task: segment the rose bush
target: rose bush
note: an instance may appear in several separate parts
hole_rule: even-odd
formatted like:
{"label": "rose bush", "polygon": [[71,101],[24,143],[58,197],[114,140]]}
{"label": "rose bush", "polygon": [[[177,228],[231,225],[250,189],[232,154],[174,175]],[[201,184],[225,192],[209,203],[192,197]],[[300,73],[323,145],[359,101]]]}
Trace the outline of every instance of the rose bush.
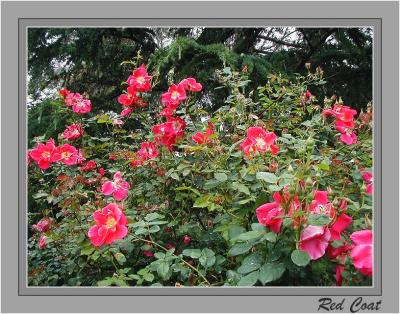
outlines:
{"label": "rose bush", "polygon": [[217,286],[371,285],[373,269],[372,196],[372,106],[368,104],[366,112],[357,112],[335,97],[318,101],[309,89],[321,90],[324,82],[321,70],[290,81],[281,75],[270,75],[268,83],[255,90],[247,90],[248,79],[245,71],[236,71],[226,68],[216,73],[222,87],[231,91],[224,105],[211,114],[207,110],[207,95],[195,101],[194,93],[202,93],[203,84],[192,77],[171,83],[169,89],[160,95],[151,91],[157,84],[157,73],[150,73],[144,64],[134,69],[124,83],[126,87],[116,101],[113,112],[95,112],[96,104],[91,102],[88,95],[62,89],[53,104],[55,112],[62,113],[66,122],[56,139],[37,135],[28,151],[29,285],[108,286]]}

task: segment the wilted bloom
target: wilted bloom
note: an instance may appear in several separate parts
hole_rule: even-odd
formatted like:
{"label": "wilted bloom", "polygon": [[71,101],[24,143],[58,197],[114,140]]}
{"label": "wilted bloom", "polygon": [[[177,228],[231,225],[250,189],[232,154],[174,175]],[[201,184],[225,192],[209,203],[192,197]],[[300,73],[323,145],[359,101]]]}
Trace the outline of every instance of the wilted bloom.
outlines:
{"label": "wilted bloom", "polygon": [[329,243],[330,237],[331,237],[329,229],[326,227],[309,225],[309,226],[305,228],[302,232],[300,236],[299,249],[308,253],[311,259],[314,260],[318,259],[324,255]]}
{"label": "wilted bloom", "polygon": [[202,84],[198,83],[194,78],[187,78],[183,80],[179,83],[182,84],[184,86],[185,90],[188,90],[192,92],[198,92],[202,90]]}
{"label": "wilted bloom", "polygon": [[39,249],[45,249],[47,245],[46,241],[46,237],[43,235],[41,235],[39,239]]}
{"label": "wilted bloom", "polygon": [[337,218],[335,222],[330,229],[331,237],[331,241],[336,240],[340,240],[341,236],[341,232],[343,231],[350,226],[352,222],[352,218],[349,216],[343,213]]}
{"label": "wilted bloom", "polygon": [[354,267],[359,270],[363,274],[368,276],[372,276],[373,270],[373,234],[371,230],[360,230],[362,231],[357,231],[352,234],[350,238],[354,244],[354,246],[350,254],[353,262]]}
{"label": "wilted bloom", "polygon": [[104,176],[105,173],[105,169],[104,168],[100,168],[98,171],[101,176]]}
{"label": "wilted bloom", "polygon": [[279,147],[275,143],[277,137],[274,132],[266,132],[263,128],[259,127],[249,127],[247,130],[247,136],[243,143],[240,146],[240,147],[244,154],[248,157],[258,151],[264,153],[270,151],[272,155],[276,155],[279,151]]}
{"label": "wilted bloom", "polygon": [[127,84],[131,86],[136,90],[139,92],[146,92],[150,90],[151,86],[151,76],[149,76],[146,68],[144,64],[141,65],[141,66],[133,71],[132,75],[129,76],[127,80]]}
{"label": "wilted bloom", "polygon": [[127,234],[128,230],[127,226],[127,220],[125,215],[117,204],[111,203],[105,207],[100,210],[96,210],[93,214],[94,221],[96,222],[96,225],[91,227],[88,232],[88,235],[91,241],[94,246],[100,246],[104,244],[110,244],[119,239],[124,238]]}
{"label": "wilted bloom", "polygon": [[372,172],[364,172],[362,175],[362,177],[363,179],[366,184],[366,190],[367,194],[372,195],[373,193],[373,176]]}
{"label": "wilted bloom", "polygon": [[143,253],[145,256],[150,257],[154,257],[154,253],[151,252],[147,250],[144,250]]}
{"label": "wilted bloom", "polygon": [[44,170],[49,168],[52,162],[55,162],[59,160],[59,156],[56,153],[56,147],[53,139],[49,139],[46,143],[47,144],[40,143],[34,148],[30,150],[29,154],[32,159],[37,163],[40,168]]}
{"label": "wilted bloom", "polygon": [[155,158],[159,155],[157,147],[154,142],[144,142],[141,144],[141,148],[138,150],[137,154],[139,155],[141,159],[145,160]]}
{"label": "wilted bloom", "polygon": [[192,137],[192,140],[201,145],[208,142],[211,135],[214,134],[214,125],[210,122],[209,121],[208,126],[205,132],[199,132],[195,133]]}
{"label": "wilted bloom", "polygon": [[187,245],[191,242],[191,240],[190,236],[186,235],[183,237],[183,242],[186,246]]}
{"label": "wilted bloom", "polygon": [[274,202],[264,204],[256,209],[256,215],[258,220],[260,224],[267,226],[275,233],[279,233],[283,220],[282,216],[284,215],[284,210],[281,206],[281,198],[279,193],[275,192],[273,196]]}
{"label": "wilted bloom", "polygon": [[50,228],[50,219],[46,217],[44,218],[42,218],[37,224],[33,224],[31,228],[39,232],[45,232],[49,230]]}
{"label": "wilted bloom", "polygon": [[102,193],[105,195],[110,195],[112,194],[115,200],[120,201],[121,201],[127,198],[128,194],[128,189],[130,188],[130,184],[128,182],[124,181],[120,172],[119,171],[114,174],[113,181],[107,181],[103,183],[102,188]]}
{"label": "wilted bloom", "polygon": [[91,161],[86,162],[84,165],[79,168],[80,170],[85,171],[89,171],[97,168],[97,163],[95,161],[89,160]]}
{"label": "wilted bloom", "polygon": [[73,124],[69,126],[63,131],[62,135],[65,139],[70,140],[76,139],[83,135],[84,132],[80,124]]}
{"label": "wilted bloom", "polygon": [[165,246],[165,248],[169,250],[175,248],[175,245],[171,243],[167,243]]}
{"label": "wilted bloom", "polygon": [[335,212],[332,204],[328,202],[328,192],[326,191],[315,191],[314,194],[314,198],[310,205],[310,209],[309,207],[310,212],[314,213],[315,214],[322,214],[328,216],[332,219],[335,215]]}

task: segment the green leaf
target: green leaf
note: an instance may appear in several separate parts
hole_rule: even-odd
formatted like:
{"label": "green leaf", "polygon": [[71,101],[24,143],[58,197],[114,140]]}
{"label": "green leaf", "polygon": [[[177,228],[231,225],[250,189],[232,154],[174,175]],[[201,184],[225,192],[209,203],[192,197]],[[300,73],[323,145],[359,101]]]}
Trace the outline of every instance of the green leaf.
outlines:
{"label": "green leaf", "polygon": [[115,253],[114,256],[117,261],[120,265],[122,265],[126,262],[126,258],[125,255],[119,252],[117,253]]}
{"label": "green leaf", "polygon": [[175,180],[179,181],[179,176],[176,172],[172,172],[174,173],[171,173],[170,177],[174,179]]}
{"label": "green leaf", "polygon": [[89,255],[96,249],[91,245],[90,244],[86,246],[81,249],[81,255]]}
{"label": "green leaf", "polygon": [[246,274],[254,271],[260,268],[262,262],[262,258],[259,254],[255,253],[253,253],[245,258],[242,263],[240,267],[237,270],[238,273],[242,274]]}
{"label": "green leaf", "polygon": [[211,204],[210,200],[211,196],[207,194],[204,195],[196,199],[194,205],[193,203],[193,207],[198,208],[206,208]]}
{"label": "green leaf", "polygon": [[330,168],[329,164],[324,163],[320,163],[322,164],[317,165],[318,169],[325,171],[329,171],[330,169]]}
{"label": "green leaf", "polygon": [[282,190],[283,188],[283,186],[273,185],[269,185],[268,187],[270,191],[276,192]]}
{"label": "green leaf", "polygon": [[268,183],[272,183],[273,184],[277,183],[278,179],[278,178],[275,174],[267,172],[258,172],[256,173],[256,177],[258,180],[262,180]]}
{"label": "green leaf", "polygon": [[254,231],[256,231],[260,233],[266,233],[266,229],[267,230],[265,226],[259,223],[252,223],[251,225],[251,229]]}
{"label": "green leaf", "polygon": [[258,231],[248,231],[250,232],[243,233],[238,236],[238,240],[243,241],[247,241],[257,239],[264,235]]}
{"label": "green leaf", "polygon": [[246,231],[246,229],[240,226],[236,225],[231,225],[228,232],[230,240],[235,238]]}
{"label": "green leaf", "polygon": [[169,269],[169,264],[167,262],[163,261],[162,262],[161,261],[157,267],[157,273],[161,278],[166,279],[168,275]]}
{"label": "green leaf", "polygon": [[112,278],[108,278],[104,280],[102,280],[97,282],[97,286],[110,286],[114,283],[113,282]]}
{"label": "green leaf", "polygon": [[231,256],[235,256],[243,254],[247,252],[252,248],[252,244],[246,243],[237,243],[239,244],[235,244],[228,252],[228,255]]}
{"label": "green leaf", "polygon": [[216,261],[215,253],[211,250],[207,248],[204,248],[201,253],[201,255],[199,259],[200,264],[206,268],[208,268],[214,265]]}
{"label": "green leaf", "polygon": [[224,182],[227,181],[228,177],[225,173],[214,173],[214,178],[220,182]]}
{"label": "green leaf", "polygon": [[165,257],[165,253],[161,252],[158,252],[154,253],[154,256],[158,259],[164,259]]}
{"label": "green leaf", "polygon": [[258,271],[255,271],[241,278],[237,285],[240,286],[252,286],[256,283],[258,279],[259,273]]}
{"label": "green leaf", "polygon": [[190,256],[192,258],[200,258],[200,257],[202,254],[200,249],[187,249],[183,250],[182,254],[186,256]]}
{"label": "green leaf", "polygon": [[150,227],[149,230],[150,233],[155,233],[159,231],[160,231],[160,227],[158,225],[154,225]]}
{"label": "green leaf", "polygon": [[264,237],[267,241],[274,243],[277,241],[277,237],[276,233],[272,232],[267,233]]}
{"label": "green leaf", "polygon": [[295,264],[298,266],[306,266],[310,261],[310,257],[307,252],[302,251],[298,250],[294,250],[291,255],[291,258],[294,264]]}
{"label": "green leaf", "polygon": [[157,213],[149,213],[151,214],[147,214],[145,218],[146,221],[150,221],[160,218],[161,218],[165,217]]}
{"label": "green leaf", "polygon": [[251,194],[249,188],[243,184],[237,182],[233,182],[232,185],[233,189],[237,190],[238,191],[247,195],[250,195]]}
{"label": "green leaf", "polygon": [[263,265],[260,269],[259,279],[262,284],[264,285],[267,283],[277,280],[282,276],[286,269],[284,264],[282,263],[268,263]]}
{"label": "green leaf", "polygon": [[330,217],[323,214],[311,214],[308,218],[308,222],[310,225],[319,226],[324,226],[330,223],[331,220]]}
{"label": "green leaf", "polygon": [[203,187],[205,190],[209,190],[214,188],[220,184],[221,182],[217,180],[211,179],[213,180],[210,180],[206,181]]}
{"label": "green leaf", "polygon": [[143,279],[148,282],[152,282],[154,279],[154,275],[151,273],[147,273],[143,275]]}

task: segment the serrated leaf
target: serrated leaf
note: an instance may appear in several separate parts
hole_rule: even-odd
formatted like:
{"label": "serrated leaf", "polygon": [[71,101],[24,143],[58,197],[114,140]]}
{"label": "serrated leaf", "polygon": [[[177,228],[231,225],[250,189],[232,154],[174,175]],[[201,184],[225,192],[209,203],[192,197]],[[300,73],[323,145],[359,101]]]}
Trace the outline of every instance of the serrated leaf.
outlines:
{"label": "serrated leaf", "polygon": [[260,269],[259,278],[260,282],[264,285],[267,283],[277,280],[282,276],[286,269],[284,264],[282,263],[268,263],[263,265]]}
{"label": "serrated leaf", "polygon": [[330,223],[331,219],[330,217],[323,214],[310,214],[308,218],[308,222],[310,225],[317,226],[324,226]]}
{"label": "serrated leaf", "polygon": [[264,237],[267,241],[274,243],[277,241],[277,237],[276,233],[272,232],[267,233]]}
{"label": "serrated leaf", "polygon": [[182,254],[186,256],[190,256],[192,258],[200,258],[201,254],[201,250],[199,249],[187,249],[183,250]]}
{"label": "serrated leaf", "polygon": [[169,264],[166,262],[162,261],[162,263],[161,261],[157,267],[157,273],[161,278],[166,279],[168,275],[169,269]]}
{"label": "serrated leaf", "polygon": [[310,257],[307,252],[298,250],[294,250],[291,255],[291,258],[294,264],[295,264],[298,266],[306,266],[310,261]]}
{"label": "serrated leaf", "polygon": [[278,180],[278,178],[275,174],[267,172],[258,172],[256,173],[256,177],[258,180],[262,180],[268,183],[276,184]]}
{"label": "serrated leaf", "polygon": [[251,194],[249,188],[243,184],[237,182],[233,182],[232,185],[233,188],[238,191],[247,195],[250,195]]}
{"label": "serrated leaf", "polygon": [[224,182],[227,181],[228,177],[225,173],[214,173],[214,178],[220,182]]}
{"label": "serrated leaf", "polygon": [[262,258],[259,254],[255,253],[253,253],[245,258],[242,263],[240,267],[237,270],[238,273],[242,274],[246,274],[251,272],[260,268],[262,262]]}
{"label": "serrated leaf", "polygon": [[258,231],[248,231],[248,232],[240,234],[238,237],[238,240],[243,241],[247,241],[257,239],[264,235],[262,233]]}
{"label": "serrated leaf", "polygon": [[237,243],[228,251],[228,255],[231,256],[235,256],[243,254],[249,251],[252,247],[252,245],[248,243]]}
{"label": "serrated leaf", "polygon": [[240,286],[252,286],[256,283],[258,279],[259,273],[258,271],[255,271],[245,276],[240,279],[237,285]]}

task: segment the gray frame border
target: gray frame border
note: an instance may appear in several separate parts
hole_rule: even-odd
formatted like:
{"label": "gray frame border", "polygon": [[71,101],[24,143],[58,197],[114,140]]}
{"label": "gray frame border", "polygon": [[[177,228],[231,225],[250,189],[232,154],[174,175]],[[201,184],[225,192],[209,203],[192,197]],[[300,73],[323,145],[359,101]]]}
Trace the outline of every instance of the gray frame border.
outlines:
{"label": "gray frame border", "polygon": [[[19,18],[19,43],[20,47],[19,54],[20,73],[19,80],[20,84],[19,95],[19,129],[21,130],[19,140],[19,152],[20,156],[26,149],[26,124],[25,105],[26,51],[27,29],[35,26],[46,27],[70,25],[78,25],[82,27],[100,25],[115,27],[120,25],[136,27],[155,25],[163,27],[169,25],[204,25],[216,27],[223,26],[235,26],[239,24],[246,27],[272,25],[300,25],[348,27],[353,26],[374,26],[374,70],[376,77],[374,95],[375,100],[374,105],[376,109],[374,113],[375,128],[374,159],[376,174],[374,180],[375,195],[374,200],[374,208],[381,208],[381,184],[380,172],[381,156],[381,88],[378,82],[381,75],[380,67],[381,35],[381,19],[362,19],[358,20],[348,19],[251,19],[178,19],[128,19],[124,20],[116,19],[93,19],[89,20],[83,19],[31,19]],[[315,287],[311,286],[283,287],[272,286],[268,287],[239,288],[225,287],[191,288],[185,287],[178,290],[172,287],[155,288],[143,287],[116,288],[84,287],[26,287],[26,230],[26,171],[20,171],[19,178],[19,237],[19,295],[26,295],[160,295],[279,295],[283,293],[287,295],[319,295],[320,289],[323,289],[325,294],[332,295],[381,295],[381,275],[382,271],[381,264],[381,212],[377,211],[374,215],[375,253],[373,287]],[[22,159],[19,169],[27,169]]]}
{"label": "gray frame border", "polygon": [[[170,2],[81,2],[73,5],[63,2],[2,2],[2,35],[3,41],[2,64],[7,73],[7,77],[2,73],[2,109],[3,169],[2,190],[2,251],[7,247],[7,255],[2,254],[2,274],[8,284],[2,283],[2,292],[3,302],[7,297],[7,311],[22,311],[26,302],[16,301],[22,298],[36,303],[35,311],[44,311],[55,312],[57,302],[61,302],[68,310],[81,312],[83,308],[72,302],[68,302],[65,298],[73,299],[72,295],[67,297],[65,291],[61,294],[51,292],[51,302],[53,307],[39,308],[41,298],[32,295],[50,295],[49,289],[80,290],[76,296],[89,295],[81,289],[92,290],[94,295],[111,295],[136,295],[135,300],[149,300],[149,288],[26,288],[19,283],[19,291],[16,284],[16,275],[21,275],[21,269],[17,271],[15,261],[17,244],[13,243],[16,238],[25,239],[25,232],[19,234],[15,227],[18,220],[21,231],[26,231],[25,222],[16,218],[15,199],[19,201],[25,213],[24,198],[14,197],[19,189],[15,174],[24,177],[25,161],[25,132],[21,132],[25,124],[25,115],[17,115],[25,110],[25,88],[20,89],[18,107],[15,98],[18,79],[15,71],[18,65],[19,78],[23,78],[22,86],[25,87],[25,65],[25,54],[20,49],[18,56],[15,51],[19,44],[18,37],[26,27],[19,27],[21,22],[27,21],[32,23],[32,19],[40,19],[59,24],[62,18],[75,18],[68,21],[75,27],[77,18],[90,24],[106,26],[103,19],[100,24],[95,24],[100,16],[114,17],[120,21],[117,25],[127,25],[127,21],[138,23],[139,18],[147,20],[147,24],[161,26],[160,22],[167,17],[169,21],[174,18],[186,21],[190,25],[204,24],[192,22],[200,17],[204,20],[211,18],[218,21],[230,19],[243,26],[246,17],[250,26],[257,26],[255,19],[262,20],[261,25],[291,25],[286,22],[282,23],[283,18],[300,20],[298,16],[304,17],[301,24],[295,21],[294,25],[313,26],[319,20],[325,26],[331,26],[327,22],[332,16],[354,20],[348,26],[371,25],[382,28],[383,32],[380,39],[384,45],[378,49],[374,45],[374,59],[388,61],[390,65],[378,62],[374,63],[374,88],[375,108],[380,107],[385,124],[375,115],[375,132],[382,128],[381,137],[374,132],[376,187],[382,187],[381,191],[376,188],[375,195],[382,195],[382,206],[377,207],[380,197],[374,197],[375,224],[381,226],[379,215],[381,208],[386,208],[385,215],[381,217],[385,227],[382,231],[382,237],[375,235],[376,247],[383,251],[375,255],[375,268],[383,269],[382,282],[374,278],[374,288],[345,288],[273,287],[275,291],[284,288],[283,295],[293,295],[289,290],[296,290],[293,300],[308,299],[304,304],[285,302],[281,303],[274,301],[283,298],[272,291],[259,291],[266,288],[230,288],[229,294],[221,294],[219,290],[227,288],[161,288],[163,297],[156,297],[158,288],[150,288],[152,298],[166,301],[165,290],[175,290],[170,296],[187,295],[179,302],[199,300],[194,294],[201,295],[201,300],[206,300],[205,294],[192,291],[199,290],[210,296],[219,296],[228,302],[219,311],[248,311],[248,307],[243,307],[242,296],[227,297],[237,293],[252,295],[264,295],[264,298],[251,297],[254,311],[266,311],[262,305],[266,302],[273,306],[268,309],[277,312],[290,310],[290,305],[295,305],[291,310],[300,311],[317,310],[316,298],[308,297],[310,292],[316,296],[323,295],[351,296],[366,295],[380,296],[388,300],[383,307],[386,311],[395,311],[398,307],[395,302],[398,291],[398,276],[398,229],[395,228],[398,223],[398,201],[396,197],[398,190],[398,139],[398,107],[392,104],[398,104],[398,96],[395,92],[397,86],[398,78],[396,70],[398,47],[398,6],[393,2],[347,2],[340,5],[330,2],[231,2],[228,8],[226,2],[201,3],[197,2],[186,3]],[[85,308],[96,312],[115,311],[113,307],[107,306],[104,301],[109,298],[90,296],[91,300],[95,299],[104,305],[96,309],[91,306]],[[153,303],[141,306],[140,311],[153,311],[159,306],[158,310],[166,310],[161,304]],[[20,154],[18,159],[18,149],[11,144],[10,137],[19,134]],[[215,311],[219,308],[203,302],[200,305],[202,311]],[[176,308],[176,302],[169,302],[173,311],[186,311],[183,307]],[[395,258],[379,259],[385,251],[390,258],[394,248]],[[133,311],[129,306],[120,306],[119,311]],[[143,17],[142,12],[151,12],[152,16]],[[390,41],[395,43],[394,49],[387,45]],[[383,24],[376,25],[370,22],[378,20]],[[381,240],[385,239],[385,246],[379,246]],[[388,154],[394,147],[396,154]],[[146,289],[144,295],[137,290]],[[19,187],[25,188],[21,179]],[[383,106],[378,106],[381,97]],[[45,15],[58,18],[49,19]],[[380,178],[381,171],[385,181]],[[94,4],[98,11],[94,12]],[[381,78],[380,69],[384,74]],[[19,62],[14,57],[19,56]],[[44,6],[47,11],[44,15]]]}

